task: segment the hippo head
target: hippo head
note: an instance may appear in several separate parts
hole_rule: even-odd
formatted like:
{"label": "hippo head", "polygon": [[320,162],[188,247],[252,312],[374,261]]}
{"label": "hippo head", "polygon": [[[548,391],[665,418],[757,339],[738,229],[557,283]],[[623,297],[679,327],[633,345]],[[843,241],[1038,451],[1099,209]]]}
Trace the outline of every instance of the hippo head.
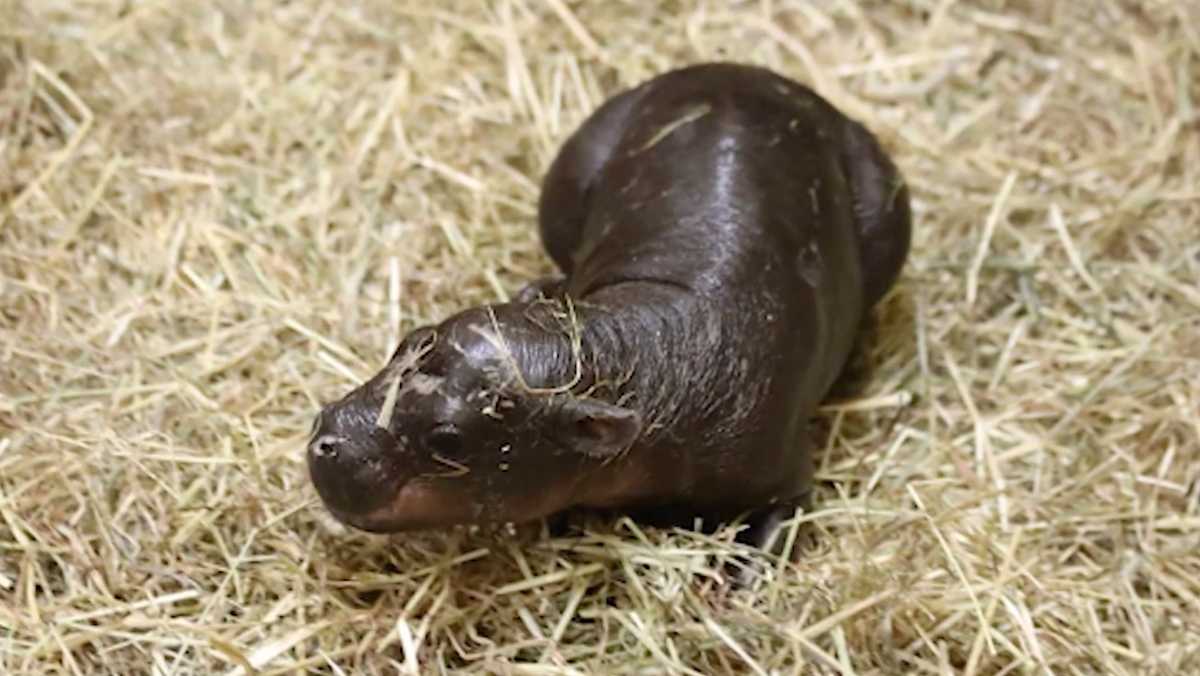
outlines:
{"label": "hippo head", "polygon": [[[341,521],[365,531],[382,532],[436,528],[464,524],[520,522],[544,517],[576,504],[581,483],[593,469],[627,451],[642,431],[642,420],[635,410],[572,393],[568,389],[577,360],[561,358],[562,349],[543,350],[538,346],[565,339],[523,324],[507,315],[499,317],[492,308],[477,308],[457,314],[436,327],[421,327],[405,337],[381,372],[339,400],[324,407],[315,420],[306,456],[311,478],[326,507]],[[565,364],[550,368],[535,362],[557,359]],[[526,373],[542,373],[530,383]]]}

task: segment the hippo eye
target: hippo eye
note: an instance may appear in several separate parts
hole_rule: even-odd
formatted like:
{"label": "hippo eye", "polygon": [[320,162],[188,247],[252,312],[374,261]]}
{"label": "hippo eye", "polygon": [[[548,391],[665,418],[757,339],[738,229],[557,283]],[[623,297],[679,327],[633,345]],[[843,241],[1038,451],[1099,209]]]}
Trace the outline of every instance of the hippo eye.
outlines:
{"label": "hippo eye", "polygon": [[433,452],[444,455],[455,455],[461,452],[463,445],[463,439],[460,430],[452,424],[441,424],[429,431],[424,440],[426,447]]}

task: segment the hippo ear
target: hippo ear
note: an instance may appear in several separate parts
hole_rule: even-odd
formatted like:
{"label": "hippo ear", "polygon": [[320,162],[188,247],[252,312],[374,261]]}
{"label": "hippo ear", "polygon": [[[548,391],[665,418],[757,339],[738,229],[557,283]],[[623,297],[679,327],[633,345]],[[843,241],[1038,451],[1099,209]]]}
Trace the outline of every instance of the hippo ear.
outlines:
{"label": "hippo ear", "polygon": [[562,403],[558,412],[558,429],[556,435],[571,449],[593,458],[612,458],[628,450],[642,431],[643,425],[641,417],[637,411],[590,398],[582,397],[569,399]]}

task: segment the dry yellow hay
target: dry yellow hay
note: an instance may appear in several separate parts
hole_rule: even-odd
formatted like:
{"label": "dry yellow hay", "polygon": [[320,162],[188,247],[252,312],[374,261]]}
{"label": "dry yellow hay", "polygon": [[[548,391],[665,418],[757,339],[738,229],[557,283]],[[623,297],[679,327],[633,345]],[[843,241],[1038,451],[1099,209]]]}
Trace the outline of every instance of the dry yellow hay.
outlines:
{"label": "dry yellow hay", "polygon": [[[290,2],[0,0],[0,669],[2,673],[505,673],[1200,674],[1200,8],[1193,0],[978,0],[675,2],[294,0]],[[858,401],[826,409],[816,547],[796,568],[774,568],[758,589],[732,590],[718,579],[731,539],[594,522],[586,536],[548,541],[534,533],[365,536],[336,527],[315,502],[299,450],[316,407],[377,369],[406,329],[501,295],[549,268],[532,228],[539,176],[566,133],[608,93],[674,65],[719,57],[766,64],[808,83],[880,133],[914,188],[916,243],[900,287],[881,308],[872,379]]]}

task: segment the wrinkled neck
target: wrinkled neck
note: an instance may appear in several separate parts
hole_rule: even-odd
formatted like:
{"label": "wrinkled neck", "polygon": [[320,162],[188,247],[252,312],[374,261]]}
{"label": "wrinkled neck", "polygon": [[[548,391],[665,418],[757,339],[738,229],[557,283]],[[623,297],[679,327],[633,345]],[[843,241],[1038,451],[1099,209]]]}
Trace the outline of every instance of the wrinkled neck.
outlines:
{"label": "wrinkled neck", "polygon": [[575,307],[559,300],[540,299],[529,303],[509,303],[492,306],[504,358],[509,361],[508,367],[513,385],[536,394],[578,392],[592,380],[590,370],[585,366],[584,321]]}
{"label": "wrinkled neck", "polygon": [[[545,299],[526,304],[496,306],[497,319],[525,384],[536,393],[572,392],[638,410],[647,426],[643,441],[658,437],[661,432],[685,428],[680,423],[705,421],[733,401],[725,401],[725,393],[738,390],[735,384],[744,379],[744,364],[732,363],[720,355],[729,353],[731,337],[718,314],[685,290],[674,286],[642,282],[617,284],[586,295],[585,300]],[[702,373],[686,367],[689,363],[706,365]]]}

